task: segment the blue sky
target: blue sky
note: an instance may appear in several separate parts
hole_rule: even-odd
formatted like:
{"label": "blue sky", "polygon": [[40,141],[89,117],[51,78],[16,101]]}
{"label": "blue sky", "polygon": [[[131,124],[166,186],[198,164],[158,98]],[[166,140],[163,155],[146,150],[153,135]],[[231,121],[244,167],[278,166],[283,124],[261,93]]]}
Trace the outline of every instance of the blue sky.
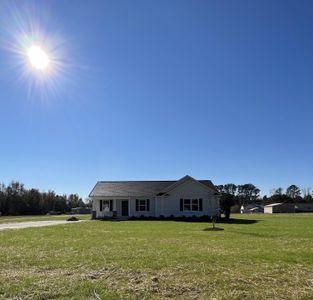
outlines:
{"label": "blue sky", "polygon": [[[187,174],[199,179],[211,179],[215,184],[230,183],[242,184],[250,182],[261,188],[264,195],[272,188],[294,184],[304,187],[312,187],[313,151],[313,122],[312,118],[313,98],[313,1],[250,1],[173,1],[4,1],[0,2],[0,116],[1,136],[0,159],[0,181],[20,180],[28,187],[36,187],[42,190],[54,189],[57,193],[77,193],[85,198],[97,180],[177,179]],[[40,33],[35,36],[36,41],[56,55],[56,67],[51,63],[52,74],[37,75],[24,60],[21,34],[31,36],[35,32]]]}

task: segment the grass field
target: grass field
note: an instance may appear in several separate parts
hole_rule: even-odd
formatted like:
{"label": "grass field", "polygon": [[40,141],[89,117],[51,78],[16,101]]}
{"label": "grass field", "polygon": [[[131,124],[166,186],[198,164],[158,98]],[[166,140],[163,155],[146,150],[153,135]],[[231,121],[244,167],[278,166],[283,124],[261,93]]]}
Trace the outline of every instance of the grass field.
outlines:
{"label": "grass field", "polygon": [[0,232],[0,299],[93,299],[94,290],[104,299],[163,299],[167,298],[184,299],[313,299],[313,214],[297,214],[293,215],[235,215],[232,224],[218,224],[225,231],[203,231],[209,224],[165,221],[126,221],[122,222],[92,221],[66,225],[5,231]]}

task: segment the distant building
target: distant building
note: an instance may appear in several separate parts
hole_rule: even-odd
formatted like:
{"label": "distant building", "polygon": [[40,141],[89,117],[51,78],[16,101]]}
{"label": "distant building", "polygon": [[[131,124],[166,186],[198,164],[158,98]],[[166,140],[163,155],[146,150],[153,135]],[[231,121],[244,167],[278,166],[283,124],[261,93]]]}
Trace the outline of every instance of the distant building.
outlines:
{"label": "distant building", "polygon": [[264,213],[294,213],[295,211],[295,204],[289,203],[275,203],[271,204],[264,206]]}
{"label": "distant building", "polygon": [[313,203],[299,203],[295,204],[295,211],[298,212],[313,212]]}
{"label": "distant building", "polygon": [[72,208],[71,210],[71,214],[91,214],[91,208],[85,207],[75,207],[77,208]]}
{"label": "distant building", "polygon": [[263,213],[264,211],[264,206],[256,204],[251,204],[244,206],[242,204],[240,211],[241,214],[258,213]]}

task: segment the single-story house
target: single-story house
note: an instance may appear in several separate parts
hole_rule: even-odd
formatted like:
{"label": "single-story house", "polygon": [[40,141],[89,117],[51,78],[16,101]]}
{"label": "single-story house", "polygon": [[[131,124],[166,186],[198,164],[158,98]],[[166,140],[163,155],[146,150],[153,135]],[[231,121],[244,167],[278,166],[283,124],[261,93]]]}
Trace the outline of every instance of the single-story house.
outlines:
{"label": "single-story house", "polygon": [[219,215],[219,194],[213,183],[209,180],[196,180],[188,175],[176,181],[98,181],[89,196],[92,200],[92,214],[93,218],[107,218],[111,217],[124,218],[146,216],[158,217],[162,216],[167,217],[172,216],[176,217],[181,216],[214,216]]}
{"label": "single-story house", "polygon": [[264,213],[294,213],[295,211],[295,205],[291,203],[275,203],[271,204],[264,206]]}

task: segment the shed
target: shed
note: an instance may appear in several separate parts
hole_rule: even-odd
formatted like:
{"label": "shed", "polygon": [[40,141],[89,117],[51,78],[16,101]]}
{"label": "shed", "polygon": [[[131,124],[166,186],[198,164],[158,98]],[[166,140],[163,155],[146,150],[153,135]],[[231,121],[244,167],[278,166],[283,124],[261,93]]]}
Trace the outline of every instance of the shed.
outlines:
{"label": "shed", "polygon": [[274,203],[272,204],[271,204],[264,206],[264,213],[293,213],[295,212],[295,208],[294,204],[290,203]]}

